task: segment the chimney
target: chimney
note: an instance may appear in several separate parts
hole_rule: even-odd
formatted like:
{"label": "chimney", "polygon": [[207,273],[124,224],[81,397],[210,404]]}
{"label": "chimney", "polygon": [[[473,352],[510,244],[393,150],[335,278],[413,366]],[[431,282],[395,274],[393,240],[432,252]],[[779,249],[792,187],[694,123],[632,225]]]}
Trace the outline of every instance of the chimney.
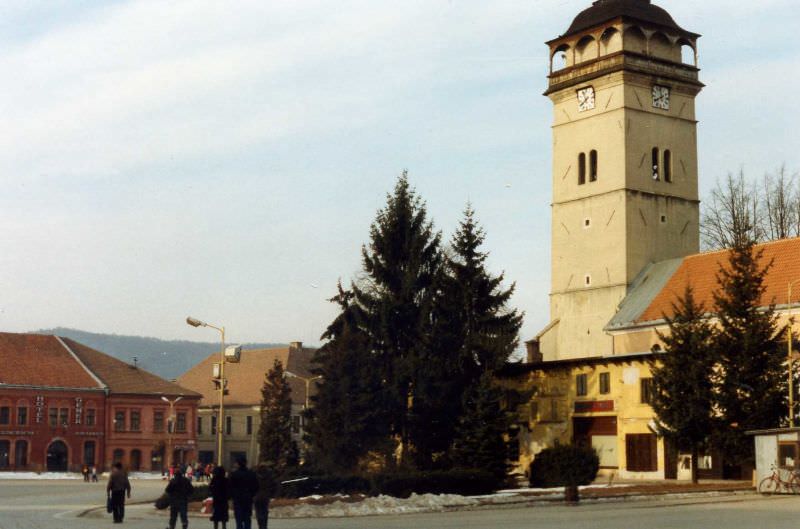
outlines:
{"label": "chimney", "polygon": [[300,341],[294,341],[289,343],[289,349],[292,350],[297,350],[302,349],[302,342]]}
{"label": "chimney", "polygon": [[535,339],[525,342],[527,353],[527,359],[528,363],[536,364],[543,362],[543,356],[540,350],[539,341]]}

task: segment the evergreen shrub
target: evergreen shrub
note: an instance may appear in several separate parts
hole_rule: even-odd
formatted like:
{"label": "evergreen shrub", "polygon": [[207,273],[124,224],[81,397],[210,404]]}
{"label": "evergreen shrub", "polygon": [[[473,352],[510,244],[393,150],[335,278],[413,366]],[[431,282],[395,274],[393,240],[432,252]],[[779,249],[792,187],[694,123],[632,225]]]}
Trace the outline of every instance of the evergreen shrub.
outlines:
{"label": "evergreen shrub", "polygon": [[559,445],[543,450],[537,455],[530,467],[530,483],[532,487],[574,487],[590,484],[595,478],[599,469],[599,459],[594,449],[590,447],[582,447],[574,445]]}

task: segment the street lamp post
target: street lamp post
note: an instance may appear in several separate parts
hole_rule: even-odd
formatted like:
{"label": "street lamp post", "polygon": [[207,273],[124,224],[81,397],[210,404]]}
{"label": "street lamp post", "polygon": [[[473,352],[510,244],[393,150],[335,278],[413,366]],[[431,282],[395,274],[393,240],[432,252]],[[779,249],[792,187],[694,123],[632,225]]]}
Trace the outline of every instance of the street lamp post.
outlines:
{"label": "street lamp post", "polygon": [[[304,412],[307,412],[309,408],[309,402],[310,386],[311,382],[322,378],[322,376],[320,375],[312,377],[303,377],[296,374],[286,369],[284,372],[286,376],[292,377],[301,380],[305,383],[305,395]],[[304,415],[303,420],[303,430],[305,430],[305,424],[306,418]]]}
{"label": "street lamp post", "polygon": [[219,383],[219,408],[217,426],[217,465],[222,467],[223,461],[223,433],[224,411],[225,375],[224,373],[225,361],[225,327],[212,325],[192,317],[187,317],[185,322],[189,325],[195,327],[208,327],[219,331],[221,335],[220,368],[218,383]]}
{"label": "street lamp post", "polygon": [[174,405],[183,398],[180,396],[172,400],[168,399],[165,395],[160,398],[169,404],[169,414],[167,423],[168,439],[168,443],[166,456],[168,468],[173,458],[172,449],[172,440],[174,428],[175,415],[174,414]]}
{"label": "street lamp post", "polygon": [[800,283],[800,279],[788,282],[787,303],[787,311],[788,315],[787,330],[787,353],[789,393],[789,427],[794,427],[794,400],[793,365],[792,344],[793,340],[792,309],[792,289],[795,284]]}

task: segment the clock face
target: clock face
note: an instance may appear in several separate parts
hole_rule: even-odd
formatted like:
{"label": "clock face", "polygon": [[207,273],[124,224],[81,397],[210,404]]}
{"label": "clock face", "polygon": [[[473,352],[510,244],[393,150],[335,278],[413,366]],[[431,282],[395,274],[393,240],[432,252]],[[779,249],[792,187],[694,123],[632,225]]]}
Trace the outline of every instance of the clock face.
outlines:
{"label": "clock face", "polygon": [[667,87],[658,85],[654,85],[652,89],[652,107],[665,110],[669,110],[670,106],[670,89]]}
{"label": "clock face", "polygon": [[593,87],[590,86],[577,91],[578,103],[578,108],[580,112],[593,109],[595,108],[595,95]]}

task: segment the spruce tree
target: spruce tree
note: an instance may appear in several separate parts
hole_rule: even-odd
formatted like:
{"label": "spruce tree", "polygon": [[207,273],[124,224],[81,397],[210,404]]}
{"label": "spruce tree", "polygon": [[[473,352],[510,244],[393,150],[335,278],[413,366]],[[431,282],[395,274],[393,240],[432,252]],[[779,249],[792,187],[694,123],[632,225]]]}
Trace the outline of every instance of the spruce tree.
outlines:
{"label": "spruce tree", "polygon": [[[434,280],[441,264],[440,237],[427,217],[426,206],[411,187],[405,171],[398,180],[393,193],[387,196],[386,206],[379,211],[370,231],[370,243],[362,248],[363,279],[352,287],[359,323],[368,336],[371,353],[376,356],[377,366],[383,385],[382,391],[375,395],[374,403],[386,417],[392,433],[399,441],[402,456],[405,461],[409,454],[409,423],[415,396],[414,376],[418,373],[426,335],[431,331],[430,312]],[[391,461],[394,450],[387,450],[387,461]]]}
{"label": "spruce tree", "polygon": [[691,452],[692,483],[697,483],[698,453],[706,447],[713,431],[714,414],[713,409],[714,400],[713,377],[715,361],[713,350],[714,331],[705,316],[703,306],[696,303],[692,287],[687,285],[685,292],[672,306],[672,316],[664,316],[669,326],[669,333],[658,334],[665,347],[663,354],[658,354],[650,364],[655,389],[651,404],[662,429],[678,449]]}
{"label": "spruce tree", "polygon": [[309,455],[312,465],[325,472],[349,474],[356,471],[361,458],[371,450],[378,448],[388,437],[387,420],[375,402],[375,396],[381,392],[381,379],[374,356],[370,353],[368,336],[360,330],[352,304],[352,292],[343,289],[340,282],[338,286],[338,294],[330,300],[340,306],[340,313],[327,329],[321,338],[327,342],[315,353],[313,373],[322,377],[317,384],[317,393],[311,398],[313,405],[307,413],[308,427]]}
{"label": "spruce tree", "polygon": [[480,381],[484,372],[491,372],[503,366],[517,345],[522,315],[507,306],[515,286],[502,289],[503,274],[493,276],[486,268],[487,253],[481,250],[486,235],[476,220],[474,210],[468,205],[458,229],[453,237],[441,271],[436,282],[436,294],[432,311],[433,328],[423,363],[424,370],[416,380],[412,435],[418,466],[427,466],[453,442],[459,417],[464,413],[463,406],[465,397]]}
{"label": "spruce tree", "polygon": [[297,447],[291,436],[291,389],[284,375],[284,369],[282,363],[276,359],[272,368],[266,373],[264,383],[261,391],[262,397],[260,409],[260,423],[258,432],[259,454],[259,462],[270,466],[276,474],[280,475],[297,462]]}
{"label": "spruce tree", "polygon": [[773,307],[762,307],[765,290],[765,278],[772,264],[759,265],[763,251],[755,249],[752,241],[745,240],[732,248],[726,265],[722,266],[717,278],[720,289],[714,296],[719,323],[715,346],[719,367],[715,388],[720,421],[715,434],[715,442],[730,462],[737,464],[753,462],[753,439],[744,433],[749,430],[778,427],[786,415],[785,399],[786,391],[784,363],[785,358],[780,347],[780,339]]}
{"label": "spruce tree", "polygon": [[461,341],[459,359],[460,365],[471,381],[476,381],[484,372],[497,370],[504,365],[518,344],[518,334],[522,323],[523,315],[507,306],[514,291],[515,284],[506,289],[502,287],[504,273],[494,276],[486,269],[487,252],[480,251],[486,237],[484,231],[477,223],[474,210],[468,204],[459,228],[452,241],[452,253],[446,261],[447,274],[452,283],[446,293],[456,298],[451,301],[453,309],[459,312]]}
{"label": "spruce tree", "polygon": [[498,483],[504,481],[508,468],[509,444],[505,437],[507,435],[511,420],[508,413],[503,410],[501,404],[502,392],[494,383],[491,373],[486,371],[479,379],[476,384],[471,387],[464,400],[464,411],[460,419],[453,448],[453,459],[458,466],[484,470],[490,472],[498,479]]}

